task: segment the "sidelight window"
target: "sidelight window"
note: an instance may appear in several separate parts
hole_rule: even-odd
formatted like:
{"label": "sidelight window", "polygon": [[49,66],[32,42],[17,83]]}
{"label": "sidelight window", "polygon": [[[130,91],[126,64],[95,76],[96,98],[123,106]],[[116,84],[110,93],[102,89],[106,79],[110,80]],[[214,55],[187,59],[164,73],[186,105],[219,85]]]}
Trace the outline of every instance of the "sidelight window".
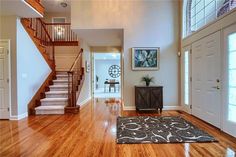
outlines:
{"label": "sidelight window", "polygon": [[229,77],[228,75],[229,80],[228,87],[229,92],[228,101],[228,120],[234,122],[236,122],[236,61],[236,33],[229,35],[228,40],[228,48],[229,58],[228,73]]}

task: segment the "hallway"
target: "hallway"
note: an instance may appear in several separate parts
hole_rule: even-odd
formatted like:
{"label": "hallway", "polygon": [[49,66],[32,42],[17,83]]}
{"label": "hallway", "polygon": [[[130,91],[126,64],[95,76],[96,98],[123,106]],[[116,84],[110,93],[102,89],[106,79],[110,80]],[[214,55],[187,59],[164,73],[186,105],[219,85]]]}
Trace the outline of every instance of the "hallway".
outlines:
{"label": "hallway", "polygon": [[39,156],[47,157],[56,156],[81,156],[85,157],[100,156],[110,157],[115,156],[125,156],[129,157],[150,156],[181,156],[179,157],[188,156],[234,156],[236,149],[236,142],[223,133],[198,119],[186,114],[175,111],[163,111],[162,116],[181,116],[217,138],[220,143],[208,143],[164,144],[116,144],[116,120],[117,116],[133,116],[142,115],[135,112],[136,111],[122,112],[121,109],[120,104],[114,103],[105,103],[105,99],[97,99],[97,101],[93,101],[82,108],[79,114],[52,115],[48,116],[31,116],[20,121],[10,121],[0,120],[0,156]]}

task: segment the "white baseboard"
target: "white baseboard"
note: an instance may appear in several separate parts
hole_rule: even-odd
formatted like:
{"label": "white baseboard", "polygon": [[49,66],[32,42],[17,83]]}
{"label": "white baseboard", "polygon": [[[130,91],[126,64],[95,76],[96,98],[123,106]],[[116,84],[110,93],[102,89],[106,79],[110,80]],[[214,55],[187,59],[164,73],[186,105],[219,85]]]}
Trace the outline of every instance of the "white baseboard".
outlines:
{"label": "white baseboard", "polygon": [[178,110],[182,111],[182,106],[163,106],[163,110]]}
{"label": "white baseboard", "polygon": [[77,106],[78,105],[81,107],[82,107],[88,103],[91,99],[91,97],[88,97],[88,98],[84,100],[80,103],[79,104],[77,102]]}
{"label": "white baseboard", "polygon": [[24,113],[20,115],[16,115],[12,116],[11,114],[10,119],[11,120],[20,120],[24,118],[28,117],[28,112]]}
{"label": "white baseboard", "polygon": [[136,107],[134,106],[125,106],[124,105],[123,110],[128,111],[136,110]]}
{"label": "white baseboard", "polygon": [[[163,110],[182,110],[182,106],[163,106]],[[124,105],[123,110],[128,111],[136,110],[136,107],[134,106],[125,106]]]}

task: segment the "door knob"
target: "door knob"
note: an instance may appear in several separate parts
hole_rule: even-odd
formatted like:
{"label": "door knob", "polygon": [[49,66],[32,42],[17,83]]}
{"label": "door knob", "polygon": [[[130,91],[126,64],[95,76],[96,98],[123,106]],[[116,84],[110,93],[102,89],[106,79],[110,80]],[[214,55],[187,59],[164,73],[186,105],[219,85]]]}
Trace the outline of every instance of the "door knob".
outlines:
{"label": "door knob", "polygon": [[218,89],[219,91],[220,87],[219,86],[215,86],[211,88]]}

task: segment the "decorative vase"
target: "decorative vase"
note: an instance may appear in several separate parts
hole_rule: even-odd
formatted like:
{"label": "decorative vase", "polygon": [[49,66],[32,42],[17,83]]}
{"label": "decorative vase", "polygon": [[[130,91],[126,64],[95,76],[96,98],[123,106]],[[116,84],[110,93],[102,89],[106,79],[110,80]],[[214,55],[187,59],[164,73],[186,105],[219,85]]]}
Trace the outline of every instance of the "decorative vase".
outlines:
{"label": "decorative vase", "polygon": [[150,84],[150,82],[146,82],[146,86],[149,86]]}

